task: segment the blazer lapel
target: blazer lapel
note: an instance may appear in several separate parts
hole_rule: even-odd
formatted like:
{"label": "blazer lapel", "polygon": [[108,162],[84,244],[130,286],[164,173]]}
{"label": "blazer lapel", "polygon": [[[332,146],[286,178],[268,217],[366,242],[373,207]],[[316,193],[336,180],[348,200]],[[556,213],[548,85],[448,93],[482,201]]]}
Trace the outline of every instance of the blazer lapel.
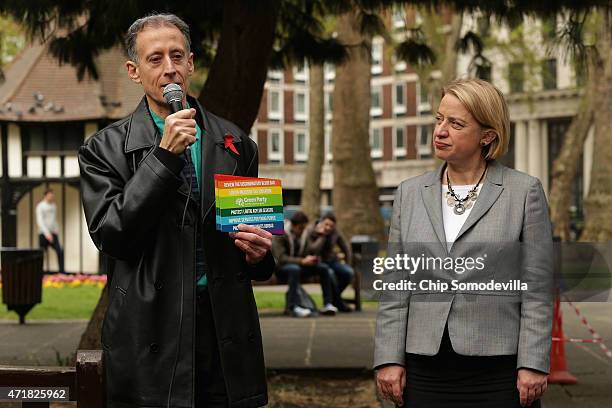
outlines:
{"label": "blazer lapel", "polygon": [[503,190],[503,167],[495,161],[491,161],[489,164],[487,175],[473,208],[458,234],[455,240],[456,241],[479,220],[480,220],[495,202],[498,198]]}
{"label": "blazer lapel", "polygon": [[442,212],[441,176],[445,167],[445,163],[439,167],[437,171],[431,174],[431,176],[421,188],[421,193],[425,208],[431,223],[438,239],[446,251],[446,238],[444,228]]}

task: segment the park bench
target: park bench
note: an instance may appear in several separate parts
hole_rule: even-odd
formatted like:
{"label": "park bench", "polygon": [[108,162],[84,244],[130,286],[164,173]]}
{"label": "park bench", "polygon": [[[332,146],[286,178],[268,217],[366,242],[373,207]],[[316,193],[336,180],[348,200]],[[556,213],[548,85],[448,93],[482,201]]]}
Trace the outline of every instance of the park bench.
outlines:
{"label": "park bench", "polygon": [[[76,401],[79,408],[104,408],[105,402],[102,350],[79,350],[77,354],[75,367],[30,367],[0,366],[0,387],[21,388],[27,388],[64,387],[69,389],[69,401]],[[21,402],[23,408],[47,408],[51,406],[49,402],[25,402]]]}
{"label": "park bench", "polygon": [[41,302],[42,292],[43,268],[43,250],[37,249],[1,248],[1,263],[2,295],[2,301],[7,307],[9,311],[14,310],[19,316],[19,320],[20,324],[24,324],[26,314],[37,304]]}
{"label": "park bench", "polygon": [[[351,285],[354,291],[354,298],[350,299],[344,298],[342,300],[347,303],[354,305],[355,311],[362,311],[362,305],[361,293],[362,285],[362,278],[366,268],[371,268],[373,257],[377,256],[379,247],[378,242],[367,236],[355,236],[351,241],[351,247],[353,255],[351,266],[355,273],[354,278]],[[286,279],[281,280],[274,274],[270,279],[264,282],[254,282],[255,285],[287,285]],[[311,277],[301,278],[301,283],[320,283],[319,276],[309,276]]]}

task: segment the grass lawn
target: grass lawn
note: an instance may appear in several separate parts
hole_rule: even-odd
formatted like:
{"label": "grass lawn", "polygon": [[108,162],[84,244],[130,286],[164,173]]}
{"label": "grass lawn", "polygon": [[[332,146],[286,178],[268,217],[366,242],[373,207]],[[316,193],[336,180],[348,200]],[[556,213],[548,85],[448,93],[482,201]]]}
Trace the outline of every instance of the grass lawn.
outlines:
{"label": "grass lawn", "polygon": [[[45,319],[89,319],[97,303],[102,289],[95,286],[83,286],[73,288],[69,287],[63,288],[52,288],[54,287],[43,288],[42,299],[42,303],[35,306],[26,316],[26,320]],[[0,319],[5,319],[18,320],[18,315],[13,311],[7,311],[6,305],[2,304],[0,307]]]}
{"label": "grass lawn", "polygon": [[[102,289],[95,286],[90,286],[85,285],[78,287],[52,288],[54,287],[43,288],[42,303],[35,306],[26,316],[26,320],[47,319],[89,319],[98,301]],[[264,310],[264,309],[283,310],[285,302],[285,296],[284,292],[260,291],[255,291],[256,302],[259,309]],[[5,319],[18,320],[17,314],[12,311],[8,312],[5,305],[0,303],[0,319]],[[318,306],[322,305],[321,294],[313,294],[313,298]]]}

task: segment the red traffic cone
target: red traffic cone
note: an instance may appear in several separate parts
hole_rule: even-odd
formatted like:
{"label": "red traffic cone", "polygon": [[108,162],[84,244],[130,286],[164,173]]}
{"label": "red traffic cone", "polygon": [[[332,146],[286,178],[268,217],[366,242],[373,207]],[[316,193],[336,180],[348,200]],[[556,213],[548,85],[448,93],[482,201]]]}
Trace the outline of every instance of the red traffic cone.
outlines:
{"label": "red traffic cone", "polygon": [[564,337],[562,325],[562,315],[560,307],[560,300],[557,294],[554,306],[553,327],[552,334],[553,340],[551,352],[551,368],[547,383],[562,384],[576,384],[578,379],[568,371],[565,354],[564,343]]}

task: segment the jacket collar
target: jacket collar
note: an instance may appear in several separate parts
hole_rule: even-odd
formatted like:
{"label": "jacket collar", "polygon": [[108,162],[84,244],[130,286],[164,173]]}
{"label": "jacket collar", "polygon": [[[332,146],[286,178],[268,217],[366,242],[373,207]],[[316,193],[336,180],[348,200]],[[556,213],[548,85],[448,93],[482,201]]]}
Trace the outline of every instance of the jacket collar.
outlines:
{"label": "jacket collar", "polygon": [[[474,206],[459,232],[455,240],[456,241],[484,215],[495,202],[503,190],[503,166],[493,159],[489,162],[486,176]],[[446,238],[443,221],[442,208],[443,203],[441,178],[446,167],[446,163],[443,163],[436,171],[429,173],[424,182],[421,189],[422,197],[426,210],[435,232],[440,242],[443,243],[446,251]]]}
{"label": "jacket collar", "polygon": [[[152,147],[161,141],[161,137],[148,108],[146,96],[143,96],[141,101],[130,117],[125,143],[124,152],[129,153],[138,150]],[[215,144],[225,145],[224,136],[226,135],[211,125],[209,114],[202,106],[198,100],[188,95],[187,98],[189,105],[196,108],[199,119],[198,123],[203,124],[206,134],[205,139],[212,138]],[[242,142],[239,134],[232,134],[234,143]]]}

